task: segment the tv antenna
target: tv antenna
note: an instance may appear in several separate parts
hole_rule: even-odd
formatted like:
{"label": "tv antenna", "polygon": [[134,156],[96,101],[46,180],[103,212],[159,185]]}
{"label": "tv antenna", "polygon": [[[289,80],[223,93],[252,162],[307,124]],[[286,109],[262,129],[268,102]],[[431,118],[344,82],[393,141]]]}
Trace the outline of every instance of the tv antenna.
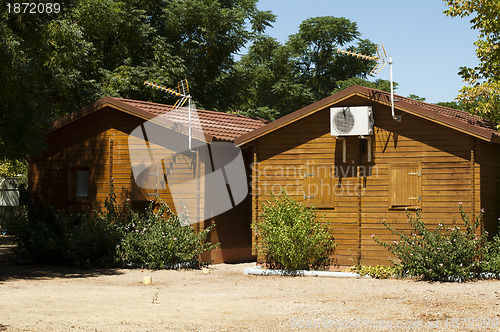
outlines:
{"label": "tv antenna", "polygon": [[188,100],[188,121],[189,125],[188,130],[189,140],[188,144],[190,152],[196,152],[192,148],[192,129],[191,112],[192,98],[189,92],[189,88],[188,83],[186,79],[185,79],[178,82],[178,86],[177,91],[173,89],[148,81],[145,81],[144,84],[176,96],[180,97],[174,105],[174,109],[181,108]]}
{"label": "tv antenna", "polygon": [[394,100],[393,76],[392,63],[393,65],[392,57],[387,58],[387,56],[384,45],[380,43],[377,47],[377,56],[370,56],[348,51],[346,50],[337,49],[337,52],[343,54],[359,58],[366,60],[373,60],[377,61],[377,65],[372,69],[369,75],[373,76],[379,73],[384,68],[386,64],[389,64],[390,73],[391,107],[392,118],[396,121],[401,122],[401,116],[396,116],[394,109]]}

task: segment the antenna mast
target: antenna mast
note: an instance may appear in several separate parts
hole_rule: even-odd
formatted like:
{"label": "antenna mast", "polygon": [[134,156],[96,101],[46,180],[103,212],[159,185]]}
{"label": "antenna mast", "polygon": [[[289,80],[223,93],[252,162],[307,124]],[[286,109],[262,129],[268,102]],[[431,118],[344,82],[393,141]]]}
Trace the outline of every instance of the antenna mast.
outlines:
{"label": "antenna mast", "polygon": [[377,65],[372,69],[369,75],[373,76],[377,74],[384,68],[386,64],[389,64],[390,74],[391,103],[391,108],[392,118],[396,121],[401,122],[401,117],[395,115],[394,104],[393,74],[392,65],[393,64],[392,57],[387,58],[386,52],[382,43],[377,46],[377,56],[370,56],[344,50],[338,49],[337,48],[337,52],[343,54],[359,58],[366,60],[373,60],[377,61]]}
{"label": "antenna mast", "polygon": [[174,109],[181,107],[188,101],[188,121],[189,125],[188,130],[189,140],[188,144],[190,152],[196,152],[192,148],[192,133],[191,112],[192,97],[189,93],[189,88],[188,83],[186,79],[185,79],[178,82],[178,89],[177,91],[173,89],[162,86],[149,81],[145,81],[144,84],[176,96],[181,97],[182,98],[178,99],[174,105]]}

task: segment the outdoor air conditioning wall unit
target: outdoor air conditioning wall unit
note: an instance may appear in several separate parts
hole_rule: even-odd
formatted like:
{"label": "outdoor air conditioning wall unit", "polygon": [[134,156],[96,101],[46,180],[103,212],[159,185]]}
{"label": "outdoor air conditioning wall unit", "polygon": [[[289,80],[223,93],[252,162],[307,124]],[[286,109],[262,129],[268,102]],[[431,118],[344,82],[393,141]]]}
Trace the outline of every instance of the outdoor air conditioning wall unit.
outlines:
{"label": "outdoor air conditioning wall unit", "polygon": [[372,106],[359,106],[357,107],[336,107],[330,108],[330,127],[332,136],[364,136],[373,134],[373,126],[374,124]]}

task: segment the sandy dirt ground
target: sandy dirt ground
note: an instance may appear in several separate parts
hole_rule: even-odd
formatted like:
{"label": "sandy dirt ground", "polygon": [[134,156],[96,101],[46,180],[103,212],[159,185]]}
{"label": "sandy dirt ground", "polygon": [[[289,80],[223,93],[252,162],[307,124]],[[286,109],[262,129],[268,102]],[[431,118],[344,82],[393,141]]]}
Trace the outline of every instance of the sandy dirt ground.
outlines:
{"label": "sandy dirt ground", "polygon": [[[112,269],[96,269],[88,270],[43,266],[25,265],[13,262],[7,253],[9,246],[2,236],[0,244],[0,331],[254,331],[319,330],[348,331],[423,330],[434,331],[500,331],[500,281],[484,281],[464,283],[432,283],[407,280],[378,280],[374,279],[264,276],[242,275],[243,267],[254,267],[256,263],[212,265],[208,275],[199,270],[163,271]],[[151,286],[142,284],[144,275],[153,277]]]}

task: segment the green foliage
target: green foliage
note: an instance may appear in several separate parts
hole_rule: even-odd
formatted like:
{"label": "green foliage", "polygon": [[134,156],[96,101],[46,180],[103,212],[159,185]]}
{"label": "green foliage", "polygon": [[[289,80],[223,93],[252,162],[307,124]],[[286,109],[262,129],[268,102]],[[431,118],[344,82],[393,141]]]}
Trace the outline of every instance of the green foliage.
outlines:
{"label": "green foliage", "polygon": [[115,249],[118,239],[115,232],[111,229],[109,224],[102,220],[91,218],[89,213],[58,210],[48,203],[41,200],[37,202],[30,200],[23,213],[6,221],[5,226],[9,235],[13,236],[14,240],[17,245],[16,252],[23,257],[38,262],[62,264],[78,266],[108,265],[114,262]]}
{"label": "green foliage", "polygon": [[[362,78],[354,77],[355,78],[350,78],[346,80],[341,81],[337,81],[337,87],[332,92],[332,94],[340,91],[350,87],[354,85],[358,85],[371,88],[380,90],[390,92],[390,81],[381,79],[377,79],[372,82]],[[397,90],[398,82],[393,82],[394,90]]]}
{"label": "green foliage", "polygon": [[[351,78],[364,79],[373,67],[373,62],[337,54],[336,49],[340,47],[366,54],[375,54],[375,45],[368,40],[362,39],[356,23],[347,19],[328,16],[311,18],[302,22],[297,33],[290,36],[288,41],[283,45],[263,32],[276,19],[272,12],[257,10],[257,0],[194,0],[172,1],[62,0],[60,14],[34,15],[22,15],[1,11],[0,16],[0,79],[4,88],[0,90],[0,158],[23,159],[41,152],[46,147],[44,137],[53,121],[106,95],[172,104],[173,96],[142,86],[146,78],[173,87],[179,79],[188,78],[190,89],[198,107],[212,110],[236,112],[273,120],[327,96]],[[236,62],[237,53],[250,42],[249,52]]]}
{"label": "green foliage", "polygon": [[213,249],[218,246],[206,241],[207,237],[213,225],[197,233],[192,226],[186,225],[182,226],[178,216],[172,213],[166,204],[160,201],[156,207],[153,203],[142,213],[138,213],[129,211],[129,215],[125,222],[116,225],[116,229],[121,235],[121,241],[117,249],[120,260],[124,263],[130,263],[143,264],[150,268],[155,269],[168,267],[180,263],[188,263],[199,264],[200,255],[206,251]]}
{"label": "green foliage", "polygon": [[471,221],[460,204],[461,217],[464,224],[463,230],[457,226],[451,229],[441,224],[434,230],[429,230],[422,220],[418,211],[415,217],[411,216],[410,212],[407,212],[408,222],[411,228],[410,233],[393,228],[385,219],[382,223],[394,234],[398,236],[401,240],[390,243],[384,242],[373,236],[375,242],[383,246],[396,256],[395,265],[403,275],[418,277],[424,280],[465,280],[476,276],[481,272],[480,261],[487,238],[486,233],[477,235],[478,228],[482,217],[482,212],[475,221]]}
{"label": "green foliage", "polygon": [[280,117],[327,96],[340,87],[343,82],[352,78],[364,79],[375,65],[372,61],[358,59],[337,53],[337,48],[346,48],[351,51],[367,54],[375,54],[376,46],[368,40],[361,38],[356,23],[342,17],[325,16],[321,17],[310,18],[302,22],[297,33],[290,36],[286,44],[281,44],[274,38],[267,36],[259,36],[250,47],[248,54],[244,55],[236,65],[235,70],[225,77],[236,89],[232,96],[235,100],[231,103],[246,114],[257,114],[262,117],[269,119]]}
{"label": "green foliage", "polygon": [[[111,180],[110,191],[104,203],[104,210],[97,214],[97,219],[110,225],[118,235],[120,240],[116,247],[117,260],[125,264],[132,263],[145,265],[151,268],[162,268],[179,263],[190,263],[199,264],[200,255],[206,251],[211,250],[218,246],[206,241],[207,237],[214,225],[198,232],[187,223],[181,224],[181,219],[171,211],[169,207],[160,199],[156,203],[151,202],[144,212],[134,212],[128,204],[122,209],[117,205],[113,182]],[[185,219],[182,213],[181,218]]]}
{"label": "green foliage", "polygon": [[273,197],[272,200],[262,204],[263,212],[262,221],[253,223],[252,227],[261,239],[262,243],[259,247],[259,252],[265,255],[266,262],[273,268],[291,270],[316,269],[330,266],[330,257],[335,247],[334,239],[326,226],[316,220],[315,209],[308,208],[294,201],[283,192],[279,197]]}
{"label": "green foliage", "polygon": [[409,96],[408,94],[408,98],[410,98],[415,100],[424,102],[426,99],[427,98],[421,97],[419,96],[414,94],[410,94]]}
{"label": "green foliage", "polygon": [[481,268],[484,273],[493,273],[500,277],[500,235],[497,234],[492,240],[487,242],[484,249],[484,253],[483,258],[481,264]]}
{"label": "green foliage", "polygon": [[8,13],[3,0],[0,15],[0,80],[2,84],[0,91],[0,158],[22,159],[31,154],[40,152],[44,147],[44,135],[54,120],[80,108],[106,95],[168,103],[174,102],[171,96],[143,87],[144,80],[151,79],[171,87],[179,80],[185,78],[189,80],[192,92],[200,106],[212,109],[221,108],[220,102],[224,89],[221,79],[234,65],[233,55],[248,42],[260,34],[275,18],[271,13],[257,10],[256,0],[209,1],[197,0],[173,1],[61,0],[61,13],[37,15]]}
{"label": "green foliage", "polygon": [[263,106],[264,107],[259,107],[256,109],[238,110],[240,111],[228,112],[230,113],[243,115],[252,117],[261,118],[266,120],[273,121],[279,118],[280,114],[278,110]]}
{"label": "green foliage", "polygon": [[437,105],[455,109],[465,111],[467,111],[467,105],[466,105],[459,101],[453,101],[449,102],[440,102],[434,103]]}
{"label": "green foliage", "polygon": [[217,247],[206,240],[212,226],[197,233],[190,225],[182,226],[178,216],[174,214],[161,200],[156,204],[152,202],[144,212],[133,212],[128,204],[123,210],[117,206],[113,184],[102,212],[78,212],[58,210],[44,200],[36,201],[29,199],[24,209],[18,211],[5,221],[2,215],[0,221],[17,244],[17,254],[34,261],[80,266],[108,265],[133,263],[145,265],[150,268],[162,268],[185,262],[198,265],[202,253]]}
{"label": "green foliage", "polygon": [[472,28],[479,31],[479,39],[474,43],[476,47],[476,54],[479,60],[479,65],[474,68],[460,67],[459,74],[468,85],[463,87],[459,94],[458,99],[465,104],[473,106],[467,109],[473,113],[482,116],[488,119],[500,129],[500,52],[499,46],[500,34],[499,7],[497,1],[483,0],[444,0],[448,8],[445,12],[446,15],[453,17],[471,17]]}
{"label": "green foliage", "polygon": [[357,265],[358,266],[353,266],[348,270],[351,272],[357,273],[362,276],[366,276],[367,275],[374,278],[381,279],[385,279],[390,278],[398,274],[398,269],[393,266],[383,266],[379,265],[375,266]]}
{"label": "green foliage", "polygon": [[21,175],[25,178],[27,178],[28,172],[28,165],[27,161],[23,160],[11,160],[3,159],[5,160],[0,160],[0,177],[15,177],[19,175]]}

